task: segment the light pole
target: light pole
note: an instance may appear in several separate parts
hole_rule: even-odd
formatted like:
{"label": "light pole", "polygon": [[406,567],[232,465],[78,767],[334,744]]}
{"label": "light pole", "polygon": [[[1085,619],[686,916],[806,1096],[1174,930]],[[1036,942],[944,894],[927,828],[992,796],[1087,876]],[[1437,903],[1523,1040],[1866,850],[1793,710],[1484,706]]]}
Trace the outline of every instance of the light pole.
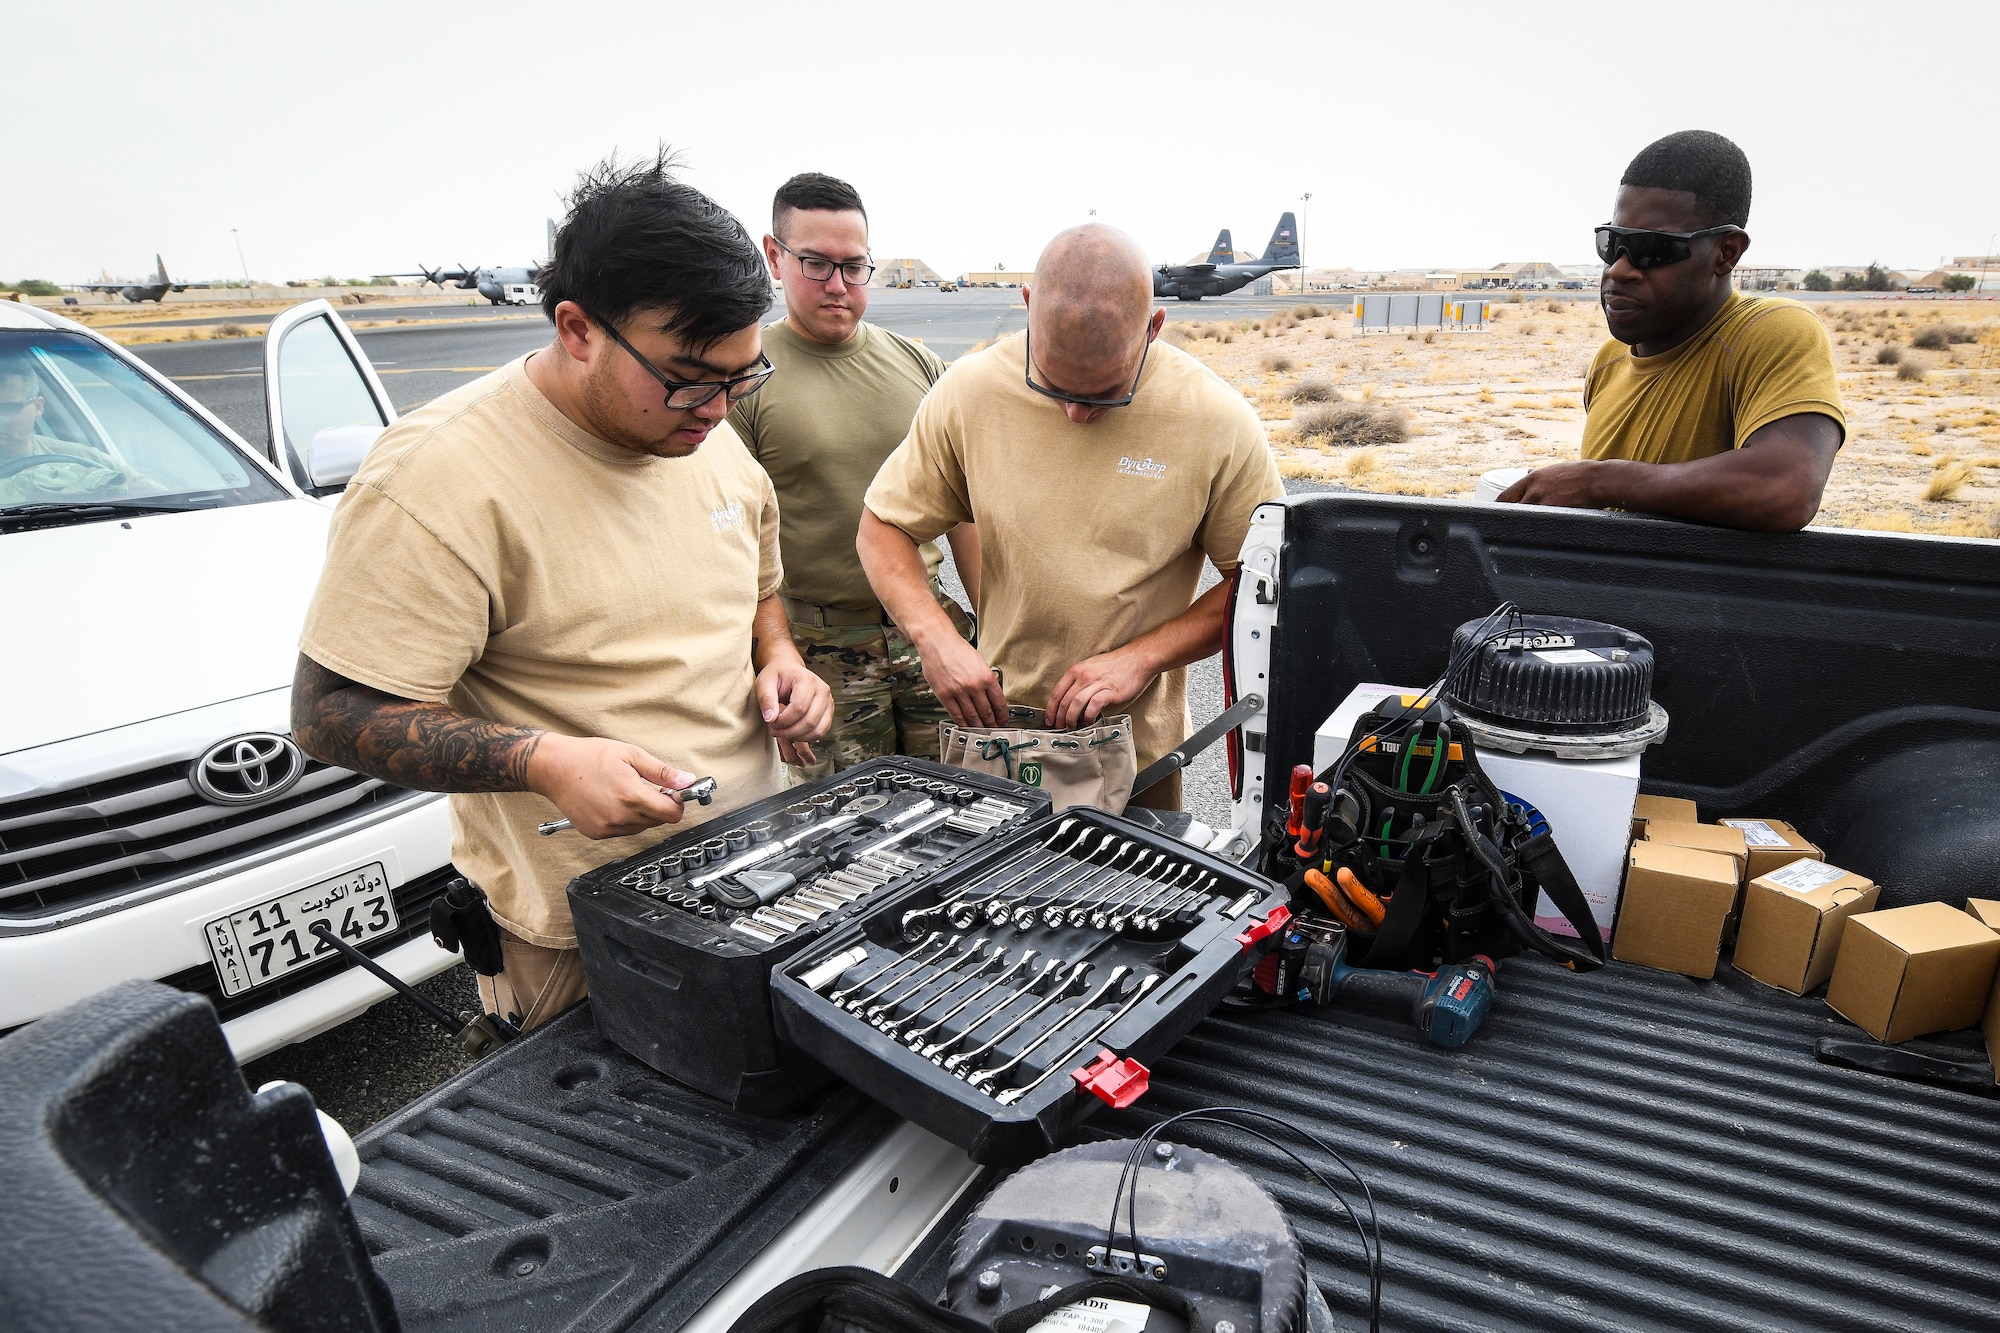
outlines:
{"label": "light pole", "polygon": [[1298,237],[1298,247],[1300,255],[1300,289],[1302,294],[1309,290],[1308,269],[1303,252],[1303,239],[1305,232],[1309,227],[1310,214],[1309,205],[1312,194],[1308,191],[1301,194],[1302,209],[1305,223],[1300,229]]}
{"label": "light pole", "polygon": [[243,271],[245,283],[246,298],[253,295],[249,273],[240,240],[240,236],[237,228],[230,228],[232,237],[239,254],[239,262]]}

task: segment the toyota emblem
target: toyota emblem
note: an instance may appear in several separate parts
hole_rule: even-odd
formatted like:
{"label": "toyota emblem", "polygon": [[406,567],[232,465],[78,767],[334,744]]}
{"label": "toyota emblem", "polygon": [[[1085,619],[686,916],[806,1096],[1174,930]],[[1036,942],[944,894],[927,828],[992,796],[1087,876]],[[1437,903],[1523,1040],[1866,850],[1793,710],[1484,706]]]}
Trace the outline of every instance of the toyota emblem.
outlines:
{"label": "toyota emblem", "polygon": [[188,778],[201,797],[214,804],[228,806],[248,805],[272,799],[293,787],[303,775],[306,761],[303,752],[288,736],[258,731],[228,739],[211,746],[194,764]]}

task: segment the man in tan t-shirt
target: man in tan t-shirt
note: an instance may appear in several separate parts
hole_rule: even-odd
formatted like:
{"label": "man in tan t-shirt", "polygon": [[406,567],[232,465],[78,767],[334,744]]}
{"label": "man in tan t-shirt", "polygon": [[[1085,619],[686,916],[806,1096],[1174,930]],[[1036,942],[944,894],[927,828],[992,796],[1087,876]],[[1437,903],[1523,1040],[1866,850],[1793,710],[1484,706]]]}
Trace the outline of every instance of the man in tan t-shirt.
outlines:
{"label": "man in tan t-shirt", "polygon": [[[1283,492],[1258,416],[1245,400],[1197,361],[1157,338],[1165,313],[1152,308],[1149,264],[1134,241],[1114,229],[1090,224],[1061,233],[1043,252],[1028,290],[1028,330],[954,363],[921,405],[910,432],[869,487],[857,545],[874,589],[922,652],[926,674],[946,708],[964,726],[994,726],[1004,721],[1009,698],[1043,708],[1050,726],[1086,726],[1108,711],[1129,710],[1141,767],[1167,752],[1189,733],[1184,666],[1219,651],[1225,631],[1228,588],[1253,509]],[[980,648],[959,641],[929,597],[916,544],[965,521],[976,521],[981,535]],[[1178,774],[1137,798],[1136,804],[1178,809],[1181,785]],[[1194,599],[1204,556],[1225,582]]]}
{"label": "man in tan t-shirt", "polygon": [[[332,525],[327,562],[304,628],[292,702],[294,736],[313,756],[411,788],[452,792],[455,866],[486,891],[501,937],[504,972],[480,985],[489,1009],[535,1026],[585,992],[565,890],[576,874],[643,849],[654,826],[711,816],[778,790],[781,760],[808,759],[831,709],[827,690],[792,647],[779,597],[778,511],[770,483],[723,421],[729,400],[752,393],[770,372],[760,353],[758,321],[770,298],[760,259],[739,223],[656,161],[627,169],[608,163],[582,181],[539,284],[556,334],[550,345],[408,415],[381,436],[344,495]],[[672,793],[704,775],[717,780],[716,805],[685,809]],[[575,830],[540,838],[536,824],[560,816]]]}
{"label": "man in tan t-shirt", "polygon": [[1540,467],[1498,496],[1501,501],[1645,512],[1755,530],[1796,531],[1811,522],[1846,432],[1829,341],[1819,318],[1797,303],[1734,292],[1730,276],[1750,242],[1751,170],[1738,146],[1712,131],[1681,131],[1642,149],[1623,174],[1611,222],[1596,229],[1598,253],[1605,263],[1600,298],[1611,336],[1593,360],[1586,382],[1582,460]]}
{"label": "man in tan t-shirt", "polygon": [[[873,757],[897,753],[936,757],[944,710],[924,679],[918,652],[905,633],[886,616],[859,562],[853,543],[866,487],[907,432],[918,403],[945,369],[938,357],[920,344],[863,321],[873,266],[868,249],[868,220],[859,194],[847,183],[820,173],[801,173],[782,184],[773,201],[772,233],[763,237],[764,256],[783,289],[786,317],[763,330],[763,351],[779,371],[768,388],[732,408],[729,422],[772,479],[784,517],[779,536],[786,575],[782,591],[794,639],[808,664],[834,691],[833,723],[817,766],[796,771],[801,780],[825,776]],[[967,594],[976,598],[978,555],[974,526],[965,523],[948,535]],[[971,622],[935,581],[941,552],[929,541],[921,548],[939,606],[968,634]]]}

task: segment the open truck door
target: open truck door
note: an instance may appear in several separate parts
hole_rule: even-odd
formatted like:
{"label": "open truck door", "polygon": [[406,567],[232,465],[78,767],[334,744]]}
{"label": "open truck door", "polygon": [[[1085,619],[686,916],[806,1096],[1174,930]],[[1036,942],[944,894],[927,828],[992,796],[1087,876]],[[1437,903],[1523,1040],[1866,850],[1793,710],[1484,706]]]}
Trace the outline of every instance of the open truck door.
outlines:
{"label": "open truck door", "polygon": [[318,299],[290,307],[271,322],[265,341],[264,378],[271,458],[307,493],[320,497],[339,493],[356,472],[370,445],[398,417],[390,399],[355,337],[326,300]]}

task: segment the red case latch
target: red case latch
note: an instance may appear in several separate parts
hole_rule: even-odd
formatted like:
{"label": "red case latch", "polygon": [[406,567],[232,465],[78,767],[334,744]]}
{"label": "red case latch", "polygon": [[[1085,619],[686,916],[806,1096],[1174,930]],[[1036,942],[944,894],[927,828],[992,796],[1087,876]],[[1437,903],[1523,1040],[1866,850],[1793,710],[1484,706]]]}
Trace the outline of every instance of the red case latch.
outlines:
{"label": "red case latch", "polygon": [[1109,1050],[1102,1050],[1092,1063],[1071,1073],[1072,1077],[1079,1086],[1115,1109],[1123,1109],[1133,1104],[1148,1090],[1150,1071],[1135,1060],[1121,1059]]}
{"label": "red case latch", "polygon": [[1238,934],[1235,938],[1242,950],[1247,951],[1285,928],[1292,918],[1288,906],[1280,905],[1271,910],[1261,922]]}

